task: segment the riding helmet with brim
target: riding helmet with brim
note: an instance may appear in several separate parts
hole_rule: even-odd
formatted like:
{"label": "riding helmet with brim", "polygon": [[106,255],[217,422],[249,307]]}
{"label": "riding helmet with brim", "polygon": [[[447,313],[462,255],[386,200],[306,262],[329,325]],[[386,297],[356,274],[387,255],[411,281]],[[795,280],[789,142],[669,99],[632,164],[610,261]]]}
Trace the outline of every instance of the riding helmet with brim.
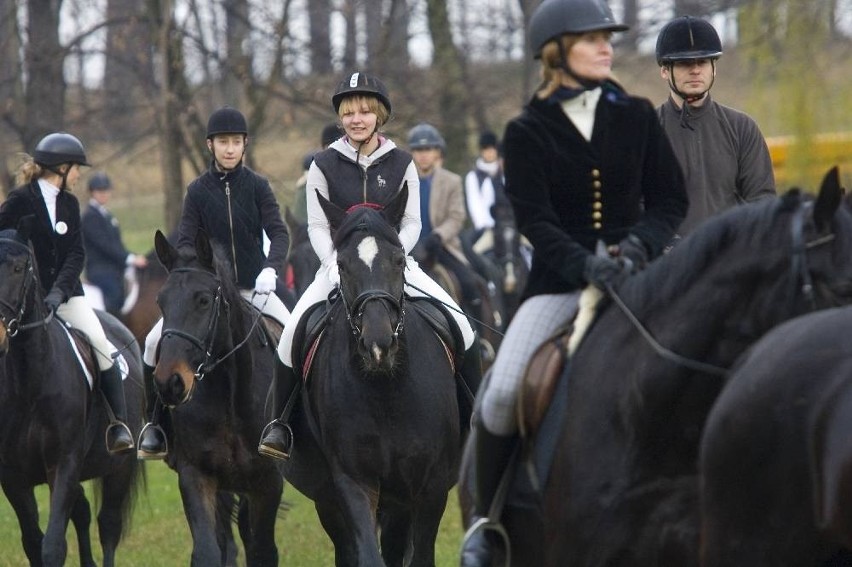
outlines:
{"label": "riding helmet with brim", "polygon": [[611,10],[606,0],[545,0],[536,8],[531,17],[529,27],[529,40],[534,56],[539,59],[544,45],[562,35],[567,34],[580,34],[596,31],[608,31],[617,32],[629,29],[628,25],[616,23]]}
{"label": "riding helmet with brim", "polygon": [[674,19],[665,25],[658,36],[656,46],[656,57],[658,65],[662,66],[679,61],[702,59],[716,59],[722,55],[722,47],[720,39],[714,27],[708,21],[688,16],[683,16]]}
{"label": "riding helmet with brim", "polygon": [[392,108],[387,89],[383,83],[376,77],[366,73],[360,72],[354,72],[338,84],[332,97],[332,103],[335,113],[338,114],[340,105],[344,98],[355,95],[374,96],[386,107],[388,114],[391,114]]}
{"label": "riding helmet with brim", "polygon": [[55,132],[47,135],[38,142],[33,154],[34,163],[51,168],[68,163],[89,166],[83,145],[78,138],[70,134],[63,132]]}
{"label": "riding helmet with brim", "polygon": [[446,144],[444,139],[436,128],[430,124],[426,123],[420,123],[412,128],[409,132],[408,137],[408,145],[411,150],[437,148],[443,151],[446,149]]}
{"label": "riding helmet with brim", "polygon": [[212,139],[215,135],[236,134],[248,135],[247,123],[243,114],[238,110],[229,106],[225,106],[213,112],[208,119],[207,130],[207,139]]}

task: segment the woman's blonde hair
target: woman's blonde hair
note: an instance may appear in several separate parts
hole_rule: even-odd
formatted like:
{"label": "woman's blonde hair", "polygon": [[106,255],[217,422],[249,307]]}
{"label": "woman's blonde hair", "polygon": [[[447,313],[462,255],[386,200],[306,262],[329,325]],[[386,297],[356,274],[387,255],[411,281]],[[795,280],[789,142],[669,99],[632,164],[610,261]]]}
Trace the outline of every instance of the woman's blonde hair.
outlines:
{"label": "woman's blonde hair", "polygon": [[[535,95],[540,99],[545,99],[549,97],[563,84],[563,79],[568,75],[563,68],[563,53],[566,60],[572,47],[582,38],[583,34],[564,34],[546,43],[541,49],[541,69],[542,83]],[[562,51],[557,42],[562,42]]]}
{"label": "woman's blonde hair", "polygon": [[22,185],[30,183],[34,179],[40,178],[45,175],[45,171],[41,166],[36,163],[32,157],[26,154],[20,154],[23,160],[16,174],[16,185]]}
{"label": "woman's blonde hair", "polygon": [[377,129],[386,124],[389,118],[389,113],[385,105],[380,102],[378,98],[372,96],[358,95],[344,98],[341,102],[338,109],[338,115],[342,118],[344,114],[355,110],[359,110],[366,106],[369,111],[377,115]]}

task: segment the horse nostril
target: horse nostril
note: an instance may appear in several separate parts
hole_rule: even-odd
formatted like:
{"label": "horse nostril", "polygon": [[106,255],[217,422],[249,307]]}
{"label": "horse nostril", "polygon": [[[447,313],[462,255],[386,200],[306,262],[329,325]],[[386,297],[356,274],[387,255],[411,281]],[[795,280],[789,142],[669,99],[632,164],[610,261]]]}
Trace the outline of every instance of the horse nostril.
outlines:
{"label": "horse nostril", "polygon": [[170,399],[177,400],[181,399],[185,391],[184,383],[179,373],[174,373],[169,378],[167,384],[167,393]]}

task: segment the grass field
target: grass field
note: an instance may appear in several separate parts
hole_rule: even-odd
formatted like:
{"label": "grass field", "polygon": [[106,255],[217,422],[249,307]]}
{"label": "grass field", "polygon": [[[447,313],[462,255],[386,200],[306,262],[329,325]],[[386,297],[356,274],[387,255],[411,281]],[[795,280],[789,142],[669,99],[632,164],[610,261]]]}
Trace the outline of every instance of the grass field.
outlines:
{"label": "grass field", "polygon": [[[176,473],[160,462],[146,462],[147,490],[140,492],[133,516],[131,529],[118,549],[116,563],[123,567],[166,567],[188,565],[191,551],[191,537],[182,509]],[[281,566],[310,567],[333,565],[333,547],[319,524],[312,502],[287,485],[283,497],[291,507],[276,523],[276,540],[279,550]],[[455,489],[450,496],[436,547],[436,565],[441,566],[457,565],[459,547],[462,534]],[[0,500],[0,567],[19,567],[27,564],[20,542],[20,533],[17,520],[6,499]],[[37,489],[41,525],[44,530],[48,511],[48,490],[42,486]],[[69,526],[68,535],[69,549],[67,565],[79,565],[74,529]],[[101,560],[96,525],[93,518],[92,536],[97,562]],[[91,483],[85,483],[89,500],[93,503]],[[244,556],[240,555],[239,565],[245,565]]]}

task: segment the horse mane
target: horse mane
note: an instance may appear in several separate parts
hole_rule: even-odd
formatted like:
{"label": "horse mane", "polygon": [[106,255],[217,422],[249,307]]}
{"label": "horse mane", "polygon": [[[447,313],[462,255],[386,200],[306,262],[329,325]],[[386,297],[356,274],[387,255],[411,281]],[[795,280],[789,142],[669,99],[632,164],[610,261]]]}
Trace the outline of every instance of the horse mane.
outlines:
{"label": "horse mane", "polygon": [[361,231],[368,232],[373,235],[401,247],[399,237],[394,227],[389,224],[382,214],[378,211],[368,207],[359,207],[354,209],[346,215],[344,222],[334,231],[333,238],[333,244],[335,249],[339,249],[341,244],[349,239],[353,233]]}
{"label": "horse mane", "polygon": [[[779,198],[738,206],[708,220],[697,230],[679,242],[670,252],[649,265],[648,269],[627,281],[620,291],[624,299],[634,306],[637,314],[653,311],[668,303],[698,281],[710,265],[719,262],[725,252],[734,245],[741,251],[756,250],[768,251],[764,238],[775,226],[780,215],[794,211],[805,198],[802,192],[794,189]],[[753,262],[753,256],[744,252],[724,255],[724,260],[731,272],[744,271],[746,263]],[[720,289],[719,293],[732,293],[731,289]],[[784,240],[776,240],[776,244],[782,245]],[[780,245],[771,249],[780,249]]]}

